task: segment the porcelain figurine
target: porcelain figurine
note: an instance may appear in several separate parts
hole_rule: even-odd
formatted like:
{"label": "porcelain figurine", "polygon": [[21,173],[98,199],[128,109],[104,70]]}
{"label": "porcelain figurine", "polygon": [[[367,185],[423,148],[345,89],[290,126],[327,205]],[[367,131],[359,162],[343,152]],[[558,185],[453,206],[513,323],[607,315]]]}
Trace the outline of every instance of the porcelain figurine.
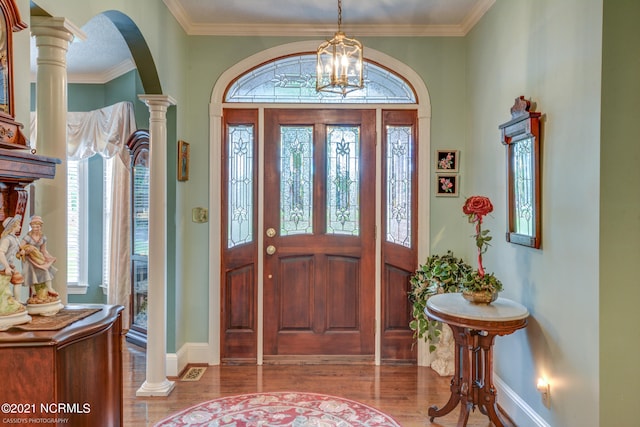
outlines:
{"label": "porcelain figurine", "polygon": [[9,282],[13,285],[13,295],[16,300],[20,301],[21,286],[23,285],[24,281],[23,275],[16,268],[17,256],[20,250],[20,242],[18,236],[21,230],[21,214],[16,216],[6,218],[3,222],[4,229],[0,238],[0,274],[9,278]]}
{"label": "porcelain figurine", "polygon": [[20,301],[20,292],[22,284],[24,281],[21,273],[15,267],[17,254],[20,249],[19,241],[17,236],[21,228],[21,216],[17,215],[14,217],[8,217],[3,222],[4,229],[0,238],[0,330],[4,330],[14,325],[30,322],[32,318],[29,316],[25,307]]}
{"label": "porcelain figurine", "polygon": [[21,257],[23,270],[24,282],[30,289],[30,296],[26,303],[30,314],[53,315],[62,308],[58,292],[57,293],[51,285],[57,270],[53,265],[57,259],[49,253],[46,248],[47,238],[43,233],[43,228],[44,222],[40,216],[35,215],[30,218],[29,226],[31,228],[22,240],[19,256]]}

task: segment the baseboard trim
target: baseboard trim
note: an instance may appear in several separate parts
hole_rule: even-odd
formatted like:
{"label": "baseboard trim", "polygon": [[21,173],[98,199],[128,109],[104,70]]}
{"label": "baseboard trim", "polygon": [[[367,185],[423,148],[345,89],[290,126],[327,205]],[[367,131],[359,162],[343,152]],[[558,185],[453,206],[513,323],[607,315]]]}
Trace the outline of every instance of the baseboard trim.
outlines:
{"label": "baseboard trim", "polygon": [[546,427],[552,427],[536,412],[512,389],[498,376],[494,374],[493,381],[498,393],[498,403],[500,407],[513,421],[517,426]]}
{"label": "baseboard trim", "polygon": [[178,377],[189,364],[209,364],[209,346],[205,343],[186,343],[175,353],[168,353],[166,356],[166,375],[169,377]]}

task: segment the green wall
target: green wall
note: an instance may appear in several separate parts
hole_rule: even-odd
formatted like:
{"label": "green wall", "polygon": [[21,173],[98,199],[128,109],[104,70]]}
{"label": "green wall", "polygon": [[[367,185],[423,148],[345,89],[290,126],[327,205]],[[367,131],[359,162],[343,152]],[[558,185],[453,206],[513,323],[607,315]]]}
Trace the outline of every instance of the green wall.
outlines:
{"label": "green wall", "polygon": [[[496,339],[496,374],[538,414],[553,426],[596,426],[599,413],[599,356],[598,281],[600,248],[597,233],[600,222],[597,201],[599,197],[600,163],[601,0],[568,0],[560,1],[498,0],[468,36],[468,62],[467,139],[469,147],[466,158],[472,158],[466,180],[474,183],[470,192],[489,196],[494,203],[493,217],[485,223],[493,232],[492,246],[484,257],[486,268],[494,271],[505,285],[504,296],[523,303],[531,313],[528,327],[510,336]],[[511,119],[509,109],[520,94],[531,99],[544,114],[542,149],[542,248],[538,250],[507,243],[503,237],[507,222],[506,155],[497,126]],[[551,386],[551,407],[546,409],[535,386],[539,377],[547,378]]]}
{"label": "green wall", "polygon": [[600,391],[600,425],[638,426],[638,413],[636,405],[637,387],[640,377],[640,365],[637,357],[640,345],[640,311],[637,306],[640,296],[640,288],[635,267],[640,255],[640,222],[637,215],[640,210],[640,169],[638,165],[640,158],[640,147],[637,136],[637,124],[640,111],[636,98],[640,92],[640,35],[637,24],[640,19],[640,2],[633,0],[605,0],[603,17],[602,113],[600,163],[601,185],[600,210],[601,220],[599,234],[600,244],[600,311],[600,367],[599,371]]}

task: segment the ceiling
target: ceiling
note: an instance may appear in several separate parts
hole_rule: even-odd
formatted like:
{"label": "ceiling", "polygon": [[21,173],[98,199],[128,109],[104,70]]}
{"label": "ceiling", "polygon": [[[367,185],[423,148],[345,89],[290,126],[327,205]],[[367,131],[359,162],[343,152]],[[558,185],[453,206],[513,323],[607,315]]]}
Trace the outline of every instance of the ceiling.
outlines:
{"label": "ceiling", "polygon": [[[316,37],[320,39],[330,38],[337,29],[338,17],[338,0],[165,0],[165,4],[188,35],[243,35]],[[379,36],[387,37],[410,36],[464,36],[480,19],[496,0],[342,0],[342,30],[352,37]],[[77,39],[70,45],[67,60],[69,82],[88,83],[104,83],[135,68],[128,48],[123,38],[109,19],[102,15],[97,15],[81,28],[86,36],[84,41]],[[32,36],[31,45],[31,77],[35,80],[37,50]]]}

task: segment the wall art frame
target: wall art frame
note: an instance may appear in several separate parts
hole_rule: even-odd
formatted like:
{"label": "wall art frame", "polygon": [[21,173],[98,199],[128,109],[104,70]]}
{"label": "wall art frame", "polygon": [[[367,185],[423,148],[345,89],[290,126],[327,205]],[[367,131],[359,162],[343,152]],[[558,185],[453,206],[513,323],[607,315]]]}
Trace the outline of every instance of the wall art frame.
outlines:
{"label": "wall art frame", "polygon": [[459,150],[437,150],[435,158],[436,162],[435,168],[438,173],[447,173],[458,172],[459,168]]}
{"label": "wall art frame", "polygon": [[455,174],[437,174],[436,177],[436,197],[459,197],[459,176]]}
{"label": "wall art frame", "polygon": [[190,159],[190,144],[182,140],[178,140],[177,159],[177,177],[178,181],[186,181],[189,179]]}

